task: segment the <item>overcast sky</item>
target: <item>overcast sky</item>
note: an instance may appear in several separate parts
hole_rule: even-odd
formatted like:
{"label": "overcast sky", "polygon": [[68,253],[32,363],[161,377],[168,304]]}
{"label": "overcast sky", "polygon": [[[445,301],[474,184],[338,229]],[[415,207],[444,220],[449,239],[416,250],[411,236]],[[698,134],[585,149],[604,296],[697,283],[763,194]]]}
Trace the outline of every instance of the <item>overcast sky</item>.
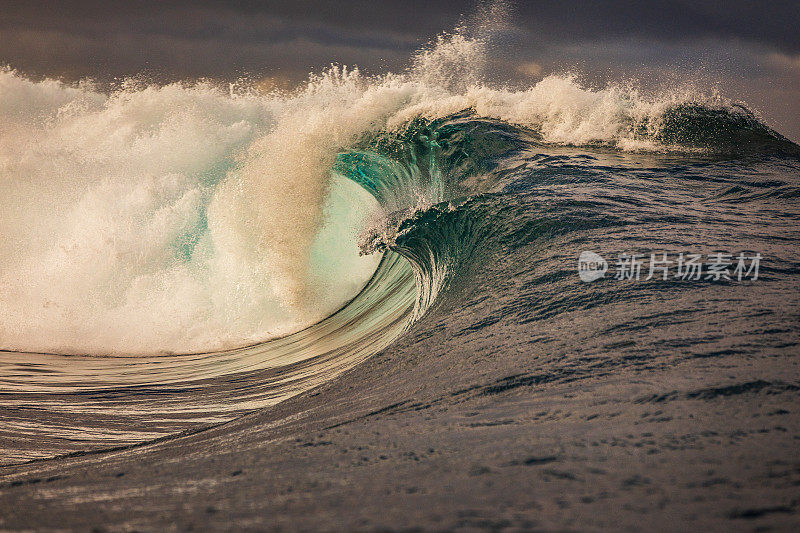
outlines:
{"label": "overcast sky", "polygon": [[[476,1],[430,0],[291,0],[254,2],[175,1],[147,2],[0,0],[0,62],[32,76],[48,75],[73,80],[88,76],[102,80],[142,74],[161,81],[202,77],[230,79],[245,75],[295,82],[333,62],[356,66],[374,73],[404,68],[412,51],[474,14]],[[563,0],[546,2],[520,0],[511,4],[510,25],[500,34],[494,52],[497,75],[518,83],[529,83],[551,72],[578,71],[589,84],[637,78],[644,87],[663,87],[695,79],[703,88],[718,87],[731,99],[745,101],[782,134],[800,142],[800,1],[616,1],[612,2]]]}

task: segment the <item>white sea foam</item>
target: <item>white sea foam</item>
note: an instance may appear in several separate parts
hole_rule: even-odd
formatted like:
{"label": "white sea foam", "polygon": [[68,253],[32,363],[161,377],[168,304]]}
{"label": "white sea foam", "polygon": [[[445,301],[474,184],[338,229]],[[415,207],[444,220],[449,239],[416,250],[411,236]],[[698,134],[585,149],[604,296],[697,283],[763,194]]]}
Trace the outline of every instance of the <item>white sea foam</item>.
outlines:
{"label": "white sea foam", "polygon": [[684,95],[647,99],[627,88],[585,89],[570,76],[550,76],[526,90],[516,91],[486,85],[479,71],[485,61],[483,41],[456,32],[417,54],[408,73],[371,77],[336,66],[289,95],[261,94],[254,90],[227,91],[208,83],[143,86],[132,81],[110,94],[94,90],[89,83],[72,88],[53,80],[34,82],[9,69],[0,73],[0,349],[92,354],[186,352],[219,349],[255,342],[298,329],[324,317],[356,293],[376,267],[377,257],[358,257],[357,234],[378,205],[350,183],[332,183],[330,170],[337,153],[368,131],[396,128],[416,117],[439,118],[471,107],[477,114],[533,128],[548,142],[574,144],[605,142],[627,150],[655,147],[632,136],[631,123],[656,124],[665,107],[688,96]]}
{"label": "white sea foam", "polygon": [[[342,183],[329,195],[329,169],[338,144],[349,132],[331,123],[338,111],[359,103],[335,98],[336,81],[321,80],[295,98],[260,97],[254,94],[229,95],[209,85],[130,88],[106,96],[88,88],[72,89],[51,81],[33,83],[9,71],[0,73],[0,189],[0,262],[0,348],[65,353],[144,353],[200,351],[240,345],[296,330],[325,316],[355,294],[374,270],[378,257],[359,257],[356,241],[363,220],[378,205],[366,192]],[[314,242],[323,223],[329,240],[338,235],[338,245],[326,261],[312,263],[313,246],[331,249],[331,243]]]}

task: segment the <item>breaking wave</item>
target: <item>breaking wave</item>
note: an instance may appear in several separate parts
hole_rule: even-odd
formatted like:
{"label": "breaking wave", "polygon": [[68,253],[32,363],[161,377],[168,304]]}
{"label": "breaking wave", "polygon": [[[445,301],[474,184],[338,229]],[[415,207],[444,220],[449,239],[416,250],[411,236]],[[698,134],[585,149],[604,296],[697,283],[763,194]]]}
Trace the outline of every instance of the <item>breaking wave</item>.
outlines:
{"label": "breaking wave", "polygon": [[[87,82],[71,86],[54,80],[34,81],[11,69],[0,70],[0,375],[5,462],[140,442],[221,421],[275,403],[332,379],[397,341],[418,320],[442,303],[458,308],[458,294],[476,283],[471,273],[490,264],[511,264],[514,250],[552,235],[587,232],[651,215],[625,212],[649,192],[631,179],[606,190],[591,185],[611,183],[613,172],[629,173],[627,163],[651,164],[654,158],[789,157],[793,162],[800,149],[764,124],[748,108],[691,89],[647,95],[627,85],[588,89],[570,74],[548,76],[530,87],[515,90],[486,77],[487,39],[459,29],[417,53],[407,71],[367,77],[356,69],[332,67],[291,92],[262,92],[246,84],[183,83],[159,86],[128,79],[107,92]],[[797,198],[797,187],[788,181],[766,192],[759,183],[732,184],[719,197],[726,201],[766,197]],[[530,302],[508,304],[508,313],[547,313]],[[565,278],[558,273],[520,285],[522,292]],[[642,171],[637,177],[662,183],[659,171]],[[478,324],[491,324],[503,316],[482,316]],[[699,172],[698,180],[725,180]],[[670,221],[684,220],[677,210]],[[684,196],[673,192],[675,206]]]}
{"label": "breaking wave", "polygon": [[[408,72],[373,77],[335,66],[291,93],[262,94],[248,86],[221,87],[208,82],[154,86],[130,80],[111,92],[97,91],[88,81],[73,87],[53,80],[33,81],[10,69],[0,72],[0,219],[0,348],[17,351],[101,355],[210,352],[252,344],[300,330],[332,314],[364,288],[380,261],[380,253],[359,254],[358,240],[397,213],[425,208],[449,199],[453,176],[438,175],[435,150],[425,154],[433,163],[407,160],[422,141],[409,133],[450,119],[490,121],[497,128],[514,127],[540,144],[601,146],[628,151],[700,150],[725,151],[761,150],[766,145],[791,151],[797,147],[761,123],[748,109],[688,91],[646,97],[634,89],[612,86],[598,90],[582,87],[572,75],[550,76],[522,91],[491,84],[479,74],[486,43],[457,31],[418,53]],[[480,175],[483,154],[464,151],[462,173]],[[362,185],[365,173],[384,190],[354,188],[342,175]],[[423,260],[411,253],[405,255],[420,269]]]}

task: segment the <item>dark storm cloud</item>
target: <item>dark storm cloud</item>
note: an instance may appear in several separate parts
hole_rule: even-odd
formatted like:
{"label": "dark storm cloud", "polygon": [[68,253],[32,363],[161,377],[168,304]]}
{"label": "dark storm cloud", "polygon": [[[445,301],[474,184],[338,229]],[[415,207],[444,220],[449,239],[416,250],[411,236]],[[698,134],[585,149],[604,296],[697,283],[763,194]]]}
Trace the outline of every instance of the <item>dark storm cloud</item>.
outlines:
{"label": "dark storm cloud", "polygon": [[[243,75],[274,76],[295,82],[333,62],[359,66],[373,73],[406,66],[410,53],[442,32],[452,28],[490,2],[441,0],[320,0],[215,2],[211,1],[115,2],[83,1],[0,1],[0,65],[6,63],[29,75],[61,76],[70,80],[89,76],[101,80],[144,73],[160,81],[198,77],[231,78]],[[618,1],[610,2],[563,0],[548,2],[522,1],[506,2],[510,7],[509,23],[515,28],[502,31],[494,51],[503,76],[529,79],[550,72],[576,68],[597,80],[612,72],[623,76],[671,72],[674,77],[693,76],[699,71],[734,89],[797,139],[800,134],[800,30],[800,4],[796,1]]]}
{"label": "dark storm cloud", "polygon": [[755,2],[751,1],[707,1],[699,0],[587,2],[565,0],[557,2],[521,2],[518,11],[551,39],[608,40],[621,37],[634,36],[668,41],[703,38],[738,39],[765,44],[790,53],[800,52],[800,33],[797,29],[800,18],[800,7],[796,1]]}
{"label": "dark storm cloud", "polygon": [[[254,2],[142,2],[52,1],[3,2],[0,20],[0,58],[21,70],[75,76],[127,75],[146,69],[169,72],[176,76],[229,76],[246,71],[264,71],[281,67],[296,75],[331,62],[362,63],[367,67],[394,66],[415,47],[457,24],[462,15],[474,11],[476,2],[437,0],[346,1],[286,0]],[[554,48],[569,42],[605,42],[631,38],[669,42],[707,38],[742,40],[790,54],[800,53],[800,9],[796,2],[727,1],[723,3],[702,1],[594,2],[564,0],[557,2],[512,2],[512,20],[521,30],[517,37],[534,49]],[[328,48],[334,53],[322,58],[316,48]]]}
{"label": "dark storm cloud", "polygon": [[460,13],[442,11],[440,18],[426,15],[425,2],[409,2],[402,4],[371,2],[299,2],[222,3],[206,2],[129,2],[112,5],[102,2],[29,2],[5,6],[0,17],[0,59],[25,72],[63,75],[71,78],[85,76],[100,77],[131,75],[147,69],[175,77],[197,76],[228,77],[246,72],[257,74],[277,69],[288,70],[290,75],[303,77],[310,68],[320,68],[332,62],[355,63],[376,66],[387,60],[392,67],[419,44],[420,38],[430,38],[443,29],[453,27]]}

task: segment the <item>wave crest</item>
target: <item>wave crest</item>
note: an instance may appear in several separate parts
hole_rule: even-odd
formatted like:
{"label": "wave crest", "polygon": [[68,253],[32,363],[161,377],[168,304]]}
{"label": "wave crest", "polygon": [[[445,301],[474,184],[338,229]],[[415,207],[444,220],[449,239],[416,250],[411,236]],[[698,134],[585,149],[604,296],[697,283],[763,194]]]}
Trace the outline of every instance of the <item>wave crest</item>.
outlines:
{"label": "wave crest", "polygon": [[[10,70],[0,71],[0,212],[5,235],[0,244],[0,335],[3,349],[100,354],[202,351],[244,345],[300,329],[333,312],[363,286],[377,265],[377,259],[358,256],[357,235],[377,213],[429,207],[459,194],[457,180],[441,178],[440,159],[448,158],[448,173],[477,176],[485,172],[486,144],[455,142],[453,136],[475,134],[454,123],[487,119],[495,129],[514,128],[538,142],[571,145],[600,144],[620,150],[701,149],[715,151],[798,149],[748,112],[719,98],[686,91],[647,96],[630,87],[585,88],[570,75],[550,75],[527,89],[513,90],[487,82],[481,70],[487,56],[486,40],[456,31],[417,53],[408,72],[373,77],[335,66],[290,94],[262,94],[253,89],[225,90],[208,82],[147,87],[130,81],[111,93],[98,92],[89,82],[73,87],[51,80],[33,82]],[[376,195],[381,207],[354,194],[332,207],[330,197],[335,174],[344,174]],[[338,234],[346,235],[334,246],[323,244]],[[425,126],[438,122],[451,124],[443,129]]]}

